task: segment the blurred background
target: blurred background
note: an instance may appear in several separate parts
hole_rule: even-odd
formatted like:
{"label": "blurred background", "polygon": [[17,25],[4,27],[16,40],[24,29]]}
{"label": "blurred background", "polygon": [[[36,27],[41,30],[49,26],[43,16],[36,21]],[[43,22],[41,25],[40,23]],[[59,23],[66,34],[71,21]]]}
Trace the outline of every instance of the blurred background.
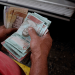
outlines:
{"label": "blurred background", "polygon": [[[39,13],[43,16],[46,17],[50,20],[52,21],[51,26],[50,24],[49,31],[51,36],[53,40],[52,48],[51,48],[48,58],[48,65],[49,75],[75,75],[75,11],[70,18],[69,16],[70,21],[68,21],[58,18],[42,14],[43,13]],[[4,24],[3,23],[3,11],[4,5],[0,5],[0,25]],[[30,66],[30,64],[27,65]],[[61,16],[63,16],[62,14]]]}

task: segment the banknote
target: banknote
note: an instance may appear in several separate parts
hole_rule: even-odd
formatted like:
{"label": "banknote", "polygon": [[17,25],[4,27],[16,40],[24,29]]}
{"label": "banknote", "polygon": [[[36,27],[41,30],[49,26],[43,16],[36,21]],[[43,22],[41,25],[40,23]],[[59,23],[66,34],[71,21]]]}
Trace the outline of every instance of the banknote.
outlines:
{"label": "banknote", "polygon": [[[46,18],[45,18],[40,15],[36,13],[28,13],[26,17],[23,21],[23,24],[22,22],[20,23],[21,25],[17,31],[8,38],[5,40],[4,48],[5,47],[11,54],[12,52],[12,56],[17,58],[14,59],[19,59],[19,60],[29,53],[30,52],[30,48],[29,50],[30,46],[30,43],[31,39],[28,33],[28,29],[29,27],[33,27],[38,35],[40,36],[45,35],[48,31],[48,29],[47,29],[50,25],[51,21],[50,21]],[[18,15],[17,18],[21,18],[23,17]]]}
{"label": "banknote", "polygon": [[13,8],[14,10],[11,21],[10,22],[10,26],[13,28],[19,28],[20,26],[23,22],[24,18],[26,18],[28,10],[29,9],[23,8],[17,8],[15,7]]}
{"label": "banknote", "polygon": [[10,7],[8,6],[4,6],[4,24],[6,28],[7,26],[6,27],[7,23],[7,20],[8,16],[7,18],[8,14],[8,11]]}
{"label": "banknote", "polygon": [[10,48],[6,43],[2,45],[8,50],[15,56],[19,59],[22,57],[20,56],[11,49],[13,48]]}
{"label": "banknote", "polygon": [[[43,24],[44,24],[43,22],[31,15],[30,15],[27,16],[26,20],[24,21],[24,23],[21,25],[21,27],[18,29],[19,30],[7,39],[6,39],[6,42],[11,43],[12,45],[14,45],[15,48],[17,48],[19,51],[23,52],[23,53],[26,52],[26,50],[30,47],[30,41],[31,40],[29,34],[28,34],[28,27],[32,26],[33,28],[38,28],[34,30],[38,30],[38,32],[40,32],[39,29],[41,30]],[[37,23],[36,25],[35,23]],[[31,24],[31,23],[33,23]],[[35,26],[37,26],[35,27]],[[34,21],[34,22],[33,22]],[[33,26],[34,25],[34,26]],[[12,42],[12,43],[11,42]]]}
{"label": "banknote", "polygon": [[21,25],[23,23],[23,19],[25,18],[18,16],[16,16],[16,19],[12,19],[15,21],[11,22],[10,26],[11,24],[12,28],[17,28],[18,29]]}
{"label": "banknote", "polygon": [[[8,53],[14,57],[14,59],[16,59],[17,61],[19,61],[19,62],[22,61],[30,53],[30,49],[28,50],[28,52],[27,52],[28,53],[21,57],[19,60],[16,56],[15,54],[19,52],[14,53],[14,51],[13,51],[14,49],[13,50],[12,49],[10,49],[10,47],[9,47],[9,43],[5,43],[5,41],[4,41],[1,44],[4,45],[4,47],[5,47]],[[12,53],[9,51],[12,50]],[[8,46],[7,45],[8,45]],[[13,47],[13,46],[12,47]],[[16,49],[15,49],[16,50]],[[13,53],[14,53],[14,54]],[[19,56],[20,56],[20,55]]]}
{"label": "banknote", "polygon": [[19,59],[13,55],[10,51],[7,50],[9,54],[13,56],[14,58],[15,59],[19,62],[23,60],[30,52],[28,53],[23,57]]}
{"label": "banknote", "polygon": [[[25,56],[27,52],[23,53],[18,50],[17,48],[13,47],[13,45],[9,44],[11,43],[5,42],[6,43],[8,47],[12,48],[14,52],[18,54],[19,56],[24,57]],[[28,49],[27,51],[29,52]]]}
{"label": "banknote", "polygon": [[[6,28],[12,28],[12,24],[13,24],[13,27],[19,28],[23,21],[23,19],[27,16],[27,13],[28,13],[28,9],[25,8],[19,8],[19,7],[8,7],[8,6],[4,6],[4,24]],[[15,20],[16,20],[16,21]],[[21,20],[21,21],[20,21]],[[19,23],[18,22],[19,22]],[[19,25],[18,25],[19,24]]]}
{"label": "banknote", "polygon": [[12,9],[16,10],[25,14],[27,14],[28,13],[28,9],[27,8],[17,7],[9,7]]}
{"label": "banknote", "polygon": [[7,42],[13,46],[17,49],[22,53],[25,53],[27,49],[28,49],[30,45],[29,44],[26,40],[23,39],[23,36],[21,36],[16,33],[15,33],[7,39],[4,41]]}
{"label": "banknote", "polygon": [[44,17],[36,13],[33,13],[34,17],[35,16],[44,22],[44,26],[45,25],[49,27],[51,23],[51,21]]}
{"label": "banknote", "polygon": [[[44,23],[42,20],[35,16],[31,13],[28,13],[28,14],[22,25],[24,25],[25,24],[26,26],[26,22],[28,24],[26,28],[31,27],[33,27],[39,36],[41,30]],[[27,31],[27,30],[26,29],[26,31]],[[28,35],[28,32],[27,33]]]}
{"label": "banknote", "polygon": [[44,35],[50,30],[46,29],[44,33]]}
{"label": "banknote", "polygon": [[10,23],[14,10],[15,9],[11,9],[11,7],[9,8],[7,14],[8,12],[7,19],[7,27],[5,28],[11,28]]}
{"label": "banknote", "polygon": [[50,26],[51,22],[52,21],[50,21],[46,18],[36,13],[33,13],[33,15],[34,15],[40,19],[44,22],[44,25],[42,27],[42,31],[41,29],[40,36],[41,36],[45,35],[48,31],[48,27]]}
{"label": "banknote", "polygon": [[[20,49],[19,49],[20,47],[18,49],[13,46],[13,45],[11,45],[11,43],[9,44],[6,41],[5,44],[8,45],[5,48],[9,51],[12,52],[13,55],[16,56],[19,59],[25,56],[26,55],[31,51],[29,49],[26,50],[25,51],[23,54],[22,50],[20,51]],[[26,49],[27,46],[25,44],[24,49]],[[10,40],[9,42],[11,42]],[[11,45],[11,46],[10,46]],[[16,45],[17,46],[17,45]],[[8,47],[8,48],[7,48]]]}
{"label": "banknote", "polygon": [[23,57],[19,59],[13,55],[10,51],[7,50],[8,53],[14,57],[14,59],[15,59],[19,62],[23,60],[23,58],[26,58],[24,57]]}

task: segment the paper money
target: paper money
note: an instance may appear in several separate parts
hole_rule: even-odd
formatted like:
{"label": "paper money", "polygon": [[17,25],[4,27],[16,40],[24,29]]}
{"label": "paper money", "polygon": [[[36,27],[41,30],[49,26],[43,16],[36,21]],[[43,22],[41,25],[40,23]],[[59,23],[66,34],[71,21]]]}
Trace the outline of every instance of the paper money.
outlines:
{"label": "paper money", "polygon": [[15,59],[19,62],[23,60],[30,52],[26,55],[23,57],[19,59],[13,55],[10,51],[7,50],[9,54],[13,56],[14,58]]}
{"label": "paper money", "polygon": [[[23,17],[19,15],[17,15],[12,27],[15,27],[13,26],[17,27],[17,25],[19,25],[19,29],[13,34],[11,36],[5,40],[4,46],[11,54],[16,60],[20,60],[22,58],[30,52],[30,48],[29,50],[30,46],[30,43],[31,39],[28,33],[28,29],[29,27],[33,27],[38,35],[41,36],[45,35],[48,31],[48,29],[47,29],[50,25],[51,21],[50,21],[46,18],[45,18],[40,15],[36,13],[28,13],[25,19]],[[22,24],[22,20],[23,18],[23,22]],[[17,20],[18,22],[19,23],[16,22]]]}
{"label": "paper money", "polygon": [[7,23],[8,13],[9,7],[8,6],[4,6],[4,23],[5,27],[7,27]]}
{"label": "paper money", "polygon": [[28,10],[29,9],[23,8],[15,8],[14,6],[13,10],[14,8],[14,14],[13,12],[12,18],[10,22],[10,26],[14,28],[19,28],[22,23],[24,18],[26,18]]}
{"label": "paper money", "polygon": [[15,56],[19,59],[22,57],[20,56],[15,52],[14,52],[12,48],[8,46],[9,45],[5,43],[5,44],[2,45],[8,50]]}
{"label": "paper money", "polygon": [[46,18],[36,13],[33,13],[33,15],[34,15],[43,21],[44,23],[42,27],[42,29],[40,33],[40,37],[41,36],[45,35],[48,31],[48,28],[51,23],[51,21],[50,21]]}
{"label": "paper money", "polygon": [[7,28],[11,28],[10,23],[14,10],[15,9],[11,9],[11,7],[9,8],[7,14],[8,12],[7,18],[8,16],[7,21]]}
{"label": "paper money", "polygon": [[[27,36],[28,35],[28,30],[27,29],[28,29],[28,27],[33,27],[37,33],[39,35],[40,32],[44,23],[44,22],[38,18],[32,15],[31,13],[28,13],[27,17],[26,18],[21,26],[21,28],[17,31],[18,34],[22,35],[22,32],[20,32],[20,31],[24,30],[24,32],[23,33],[25,33],[25,35],[24,36]],[[23,26],[25,26],[23,27]],[[26,33],[25,33],[26,32]]]}
{"label": "paper money", "polygon": [[50,30],[46,29],[44,33],[44,35]]}
{"label": "paper money", "polygon": [[[6,47],[5,45],[7,45],[9,48],[12,48],[14,50],[14,52],[8,49],[9,51],[11,51],[13,55],[15,55],[19,59],[23,56],[20,54],[20,52],[23,54],[25,53],[27,54],[29,51],[27,51],[30,46],[30,40],[32,39],[30,37],[28,33],[28,27],[33,27],[36,30],[36,32],[38,32],[39,33],[41,31],[41,29],[44,23],[43,23],[43,21],[40,20],[37,18],[29,14],[27,16],[23,23],[21,26],[18,30],[17,32],[12,35],[8,39],[5,40],[5,42],[6,42],[4,46]],[[6,43],[9,43],[10,45],[7,45]],[[14,46],[14,48],[13,47],[11,47],[11,45]],[[15,55],[15,52],[17,52],[17,54]],[[20,55],[20,57],[18,55]],[[15,49],[17,49],[15,50]],[[16,50],[18,50],[16,51]],[[21,51],[19,52],[19,51]],[[17,54],[19,54],[17,55]],[[17,51],[18,51],[18,52]],[[25,55],[24,56],[25,56]]]}
{"label": "paper money", "polygon": [[[24,19],[27,15],[28,11],[29,10],[25,8],[11,7],[5,6],[4,9],[4,24],[6,28],[13,28],[11,27],[19,28],[22,23]],[[18,24],[19,24],[19,25],[18,26]]]}
{"label": "paper money", "polygon": [[23,23],[23,19],[25,18],[18,16],[17,16],[15,21],[11,24],[12,26],[12,28],[17,28],[18,29],[21,25]]}
{"label": "paper money", "polygon": [[[12,42],[11,44],[16,48],[23,53],[27,51],[26,50],[30,47],[30,40],[31,40],[29,35],[28,32],[28,27],[33,27],[36,31],[36,32],[40,32],[42,27],[42,26],[44,23],[40,20],[31,15],[28,14],[25,21],[24,22],[18,30],[18,31],[8,38],[8,39],[5,41],[9,43]],[[36,28],[37,29],[35,29],[35,28]],[[39,30],[40,30],[40,31],[39,31]]]}
{"label": "paper money", "polygon": [[[7,52],[11,54],[14,58],[15,59],[20,62],[21,61],[30,53],[30,49],[28,50],[26,51],[28,51],[26,55],[25,53],[23,54],[19,53],[23,56],[19,59],[17,58],[16,55],[21,56],[19,54],[15,54],[19,52],[17,51],[16,53],[13,48],[13,51],[11,48],[14,46],[10,47],[8,46],[11,44],[5,43],[5,42],[4,40],[1,44],[6,48]],[[9,51],[11,50],[14,54],[13,54]],[[15,48],[15,50],[16,50],[16,49]]]}

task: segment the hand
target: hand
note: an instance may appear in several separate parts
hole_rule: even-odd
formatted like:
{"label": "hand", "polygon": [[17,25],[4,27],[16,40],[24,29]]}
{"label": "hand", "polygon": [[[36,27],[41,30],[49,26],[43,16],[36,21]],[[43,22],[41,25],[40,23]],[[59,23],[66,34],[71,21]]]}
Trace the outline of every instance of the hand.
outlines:
{"label": "hand", "polygon": [[42,58],[47,58],[51,47],[52,45],[52,39],[49,33],[48,33],[45,35],[41,37],[38,36],[34,29],[30,27],[28,30],[28,32],[31,38],[30,46],[31,50],[31,59],[34,59],[32,60],[39,58],[44,57]]}
{"label": "hand", "polygon": [[18,30],[16,28],[12,28],[6,29],[4,25],[2,26],[0,26],[0,42],[4,41],[6,38],[16,31]]}

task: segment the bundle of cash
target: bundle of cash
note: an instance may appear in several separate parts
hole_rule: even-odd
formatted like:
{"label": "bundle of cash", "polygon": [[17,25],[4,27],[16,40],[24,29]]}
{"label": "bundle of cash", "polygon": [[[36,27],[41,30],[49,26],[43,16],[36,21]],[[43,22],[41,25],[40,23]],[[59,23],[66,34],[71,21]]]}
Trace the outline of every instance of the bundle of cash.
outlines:
{"label": "bundle of cash", "polygon": [[6,28],[19,28],[21,24],[22,24],[24,19],[26,18],[28,11],[28,9],[24,8],[12,7],[4,6],[4,24]]}
{"label": "bundle of cash", "polygon": [[[33,27],[38,35],[38,36],[42,36],[46,34],[48,31],[48,27],[50,26],[51,22],[52,21],[50,21],[46,18],[36,13],[31,13],[29,12],[26,17],[25,19],[25,16],[23,16],[24,18],[22,25],[21,23],[18,23],[18,25],[16,27],[19,25],[20,26],[18,30],[5,40],[4,44],[3,45],[12,56],[18,61],[20,61],[24,59],[26,55],[30,52],[30,43],[31,39],[28,33],[28,29],[29,27]],[[7,28],[11,28],[12,27],[10,26],[15,27],[15,25],[14,22],[15,24],[14,19],[15,19],[13,15],[13,18],[11,18],[11,22],[9,23],[7,20],[6,26]],[[19,18],[17,17],[21,18],[22,16],[21,17],[17,16],[16,18]],[[16,11],[15,9],[14,13]],[[14,26],[12,26],[13,24]]]}

